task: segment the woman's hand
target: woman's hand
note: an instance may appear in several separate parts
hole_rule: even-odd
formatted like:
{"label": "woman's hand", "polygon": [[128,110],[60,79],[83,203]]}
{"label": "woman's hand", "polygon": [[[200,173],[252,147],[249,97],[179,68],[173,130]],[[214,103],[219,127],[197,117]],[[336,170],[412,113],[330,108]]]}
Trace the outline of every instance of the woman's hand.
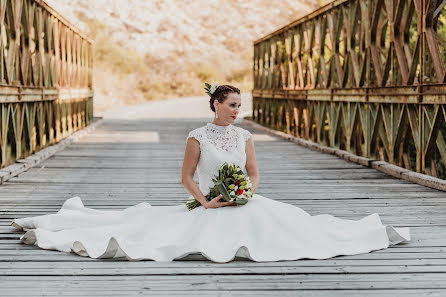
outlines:
{"label": "woman's hand", "polygon": [[206,208],[216,208],[228,206],[234,206],[238,205],[234,202],[226,201],[218,201],[223,198],[222,194],[219,195],[208,202],[204,205],[202,205]]}

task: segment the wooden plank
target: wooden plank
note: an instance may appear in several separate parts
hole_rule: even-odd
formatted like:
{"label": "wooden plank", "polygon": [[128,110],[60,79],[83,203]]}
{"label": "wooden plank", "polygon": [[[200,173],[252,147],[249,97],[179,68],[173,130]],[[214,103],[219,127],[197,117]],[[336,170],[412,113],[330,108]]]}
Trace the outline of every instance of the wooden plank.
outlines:
{"label": "wooden plank", "polygon": [[[21,244],[18,240],[23,233],[14,229],[10,224],[13,218],[57,212],[68,197],[80,196],[86,206],[106,210],[122,209],[141,202],[148,202],[154,205],[172,205],[183,204],[189,195],[180,182],[180,174],[187,132],[202,125],[204,121],[190,120],[181,121],[145,120],[122,121],[105,120],[101,127],[35,167],[0,186],[0,296],[19,296],[36,294],[57,295],[92,295],[98,292],[110,296],[149,293],[170,296],[178,295],[263,296],[344,296],[349,295],[372,296],[408,296],[428,294],[436,297],[446,293],[446,238],[446,223],[442,209],[446,206],[445,193],[390,177],[381,172],[342,160],[335,156],[318,153],[274,137],[264,139],[262,133],[250,129],[256,139],[256,151],[261,177],[258,194],[301,207],[313,215],[329,213],[342,218],[357,219],[374,212],[380,213],[383,223],[398,226],[410,226],[413,240],[409,243],[366,254],[338,257],[325,260],[307,260],[258,263],[241,259],[223,264],[209,262],[200,255],[190,255],[184,259],[167,263],[150,261],[129,262],[124,259],[112,259],[98,260]],[[159,135],[158,142],[154,142],[143,132],[146,142],[138,142],[131,139],[133,132],[122,132],[123,142],[108,135],[122,130],[155,132]]]}
{"label": "wooden plank", "polygon": [[[444,290],[435,289],[409,290],[384,290],[380,289],[375,291],[371,290],[331,290],[327,289],[318,291],[310,290],[284,290],[278,288],[261,291],[255,291],[255,296],[310,296],[314,297],[327,296],[392,296],[431,296],[435,297],[437,296],[444,297]],[[98,291],[109,296],[131,296],[145,294],[160,296],[235,296],[252,296],[253,291],[246,292],[246,290],[226,290],[221,286],[217,289],[211,290],[207,289],[201,291],[189,289],[188,291],[170,290],[156,290],[154,293],[150,286],[144,286],[143,283],[133,283],[124,289],[116,288],[114,291],[112,288],[103,290],[99,287],[93,288],[89,291],[84,291],[81,295],[91,295]],[[38,293],[47,296],[78,296],[82,292],[75,289],[61,289],[55,291],[51,291],[42,289],[37,290],[27,289],[28,294]],[[6,296],[22,296],[13,291]],[[73,287],[76,287],[76,283],[73,283]]]}
{"label": "wooden plank", "polygon": [[[387,274],[371,274],[368,279],[364,279],[363,275],[342,274],[317,275],[318,280],[316,280],[314,275],[303,274],[299,275],[187,275],[165,276],[154,276],[148,277],[144,275],[138,276],[119,275],[112,278],[103,276],[71,276],[67,277],[59,276],[49,276],[54,278],[52,279],[40,277],[42,279],[59,283],[56,279],[65,280],[69,285],[82,280],[82,284],[92,284],[98,287],[102,285],[104,280],[114,280],[120,282],[114,286],[127,287],[122,284],[130,284],[127,289],[131,290],[131,285],[138,281],[142,281],[154,291],[163,290],[215,290],[219,289],[234,290],[249,290],[255,287],[253,291],[278,289],[283,290],[311,290],[358,289],[414,289],[418,288],[431,289],[445,289],[445,275],[441,273],[423,274],[411,274],[413,273],[391,275]],[[27,283],[26,280],[32,280],[31,276],[24,276],[17,279]],[[9,282],[13,275],[2,281],[2,283]],[[409,277],[412,281],[408,281]]]}

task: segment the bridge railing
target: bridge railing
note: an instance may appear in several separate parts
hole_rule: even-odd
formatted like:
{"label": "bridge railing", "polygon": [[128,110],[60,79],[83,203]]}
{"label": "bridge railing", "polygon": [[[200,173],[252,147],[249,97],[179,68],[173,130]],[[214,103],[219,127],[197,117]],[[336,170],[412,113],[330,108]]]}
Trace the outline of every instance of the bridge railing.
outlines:
{"label": "bridge railing", "polygon": [[446,179],[446,105],[446,1],[434,0],[337,0],[254,42],[254,60],[253,119],[261,124],[325,145],[346,150],[361,156],[382,160],[419,172]]}
{"label": "bridge railing", "polygon": [[42,0],[2,0],[0,4],[0,94],[1,115],[0,132],[0,167],[8,165],[66,137],[73,132],[89,124],[93,116],[92,68],[93,64],[92,42]]}

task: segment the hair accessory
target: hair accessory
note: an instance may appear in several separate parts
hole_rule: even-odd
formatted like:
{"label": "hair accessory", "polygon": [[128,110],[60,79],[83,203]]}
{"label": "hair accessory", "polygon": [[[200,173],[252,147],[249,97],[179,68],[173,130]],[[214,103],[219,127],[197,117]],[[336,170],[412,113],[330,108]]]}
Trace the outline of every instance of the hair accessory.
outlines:
{"label": "hair accessory", "polygon": [[207,86],[203,89],[205,89],[207,94],[210,96],[213,94],[218,87],[220,85],[216,82],[215,82],[211,85],[207,83],[205,83],[205,86]]}

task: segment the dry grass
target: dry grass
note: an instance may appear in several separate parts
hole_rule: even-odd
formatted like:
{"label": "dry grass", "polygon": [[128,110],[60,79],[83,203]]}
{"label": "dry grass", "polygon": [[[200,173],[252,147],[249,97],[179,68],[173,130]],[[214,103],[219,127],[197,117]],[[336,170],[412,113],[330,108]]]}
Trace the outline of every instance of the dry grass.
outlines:
{"label": "dry grass", "polygon": [[[252,57],[245,53],[246,64],[233,64],[223,63],[217,59],[215,63],[211,64],[204,61],[199,64],[181,65],[182,71],[175,71],[175,61],[167,61],[149,54],[143,55],[110,39],[106,29],[106,25],[96,20],[86,20],[89,34],[94,40],[95,78],[94,76],[96,94],[95,111],[105,111],[111,106],[140,103],[151,100],[185,96],[201,95],[201,87],[203,83],[217,81],[235,85],[244,90],[252,90]],[[217,48],[214,55],[219,56]]]}
{"label": "dry grass", "polygon": [[141,0],[129,0],[125,3],[118,0],[47,0],[52,5],[95,40],[94,52],[95,58],[94,85],[95,91],[95,111],[103,111],[111,107],[173,97],[203,95],[203,82],[216,82],[237,85],[244,92],[250,92],[252,88],[252,41],[284,25],[311,10],[311,0],[304,0],[299,3],[292,0],[283,0],[271,8],[270,0],[232,1],[219,0],[212,2],[201,0],[186,3],[178,0],[162,0],[154,2]]}

